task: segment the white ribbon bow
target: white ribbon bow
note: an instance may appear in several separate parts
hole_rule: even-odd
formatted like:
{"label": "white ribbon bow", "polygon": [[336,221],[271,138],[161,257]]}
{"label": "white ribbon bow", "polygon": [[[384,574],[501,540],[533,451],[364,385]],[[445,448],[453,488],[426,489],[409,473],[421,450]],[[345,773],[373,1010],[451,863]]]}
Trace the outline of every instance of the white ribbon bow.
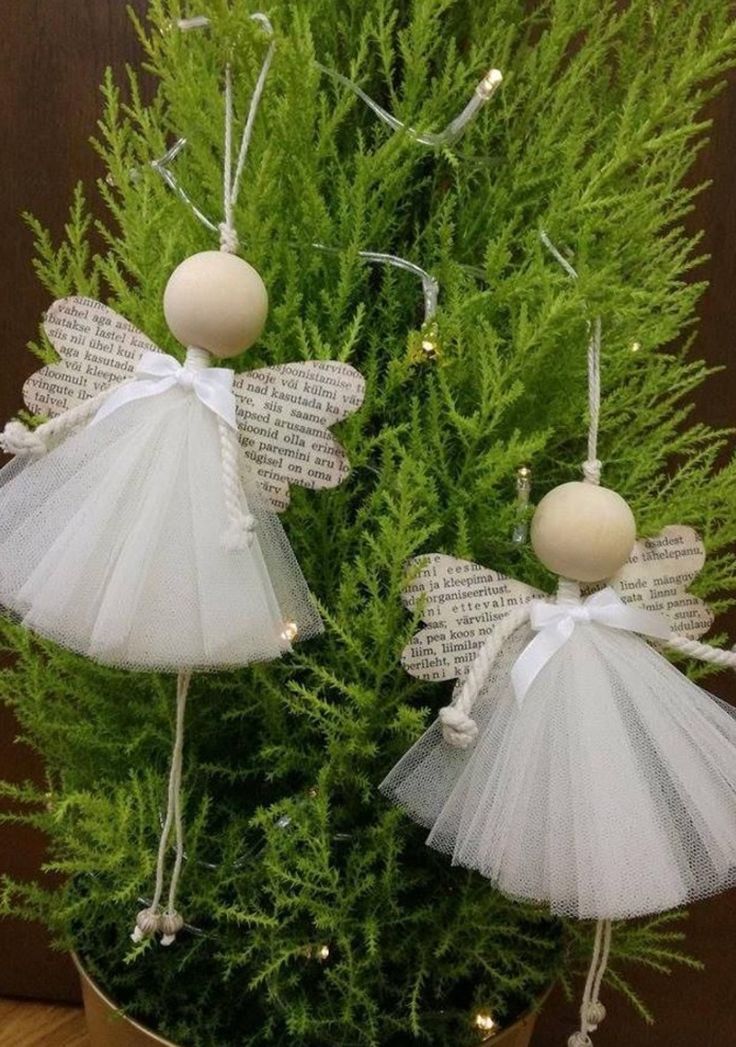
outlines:
{"label": "white ribbon bow", "polygon": [[535,678],[553,656],[571,637],[577,625],[584,623],[596,623],[615,629],[638,633],[663,640],[671,636],[671,627],[661,615],[625,604],[613,589],[606,587],[580,603],[554,603],[538,600],[530,603],[530,624],[538,634],[522,652],[512,668],[511,677],[518,703],[522,702]]}
{"label": "white ribbon bow", "polygon": [[182,366],[174,357],[164,353],[145,351],[141,356],[136,368],[134,381],[126,383],[113,390],[93,419],[94,425],[126,404],[140,399],[162,394],[177,385],[186,390],[191,390],[201,403],[216,414],[232,428],[237,430],[235,398],[232,391],[235,373],[229,368],[196,368],[186,365]]}

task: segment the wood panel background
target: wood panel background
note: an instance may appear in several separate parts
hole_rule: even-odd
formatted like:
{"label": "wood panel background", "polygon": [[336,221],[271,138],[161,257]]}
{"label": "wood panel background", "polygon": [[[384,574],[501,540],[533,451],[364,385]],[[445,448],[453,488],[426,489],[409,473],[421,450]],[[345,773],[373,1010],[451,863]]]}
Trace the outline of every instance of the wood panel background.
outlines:
{"label": "wood panel background", "polygon": [[[19,216],[24,209],[39,215],[57,237],[61,232],[74,185],[79,179],[90,185],[100,172],[88,140],[95,128],[100,101],[97,89],[107,64],[120,71],[125,62],[139,60],[139,50],[121,0],[4,0],[0,53],[0,137],[4,160],[0,170],[0,327],[3,351],[0,420],[10,417],[20,406],[20,387],[34,365],[24,348],[49,300],[31,272],[31,240]],[[677,971],[669,980],[649,971],[630,972],[633,981],[657,1015],[657,1025],[644,1027],[625,1002],[606,996],[611,1020],[596,1036],[596,1047],[686,1047],[722,1047],[736,1042],[736,894],[731,894],[693,908],[688,925],[689,947],[706,965],[706,972]],[[714,126],[711,146],[701,156],[694,179],[714,182],[690,220],[693,228],[705,228],[704,246],[712,258],[701,273],[711,284],[701,303],[701,325],[696,351],[714,365],[731,363],[732,329],[736,313],[736,75],[711,110]],[[0,921],[0,994],[74,1000],[77,994],[76,979],[66,958],[50,953],[43,929]],[[18,876],[35,876],[43,854],[43,841],[31,833],[5,829],[0,830],[0,872]],[[699,395],[698,416],[714,424],[727,426],[736,422],[736,367],[712,380]],[[14,742],[16,727],[7,713],[0,710],[0,765],[3,775],[18,780],[42,774],[35,754]],[[533,1047],[560,1047],[575,1025],[575,1005],[556,995],[541,1020]],[[736,682],[723,679],[718,692],[736,700]],[[133,0],[132,7],[143,13],[147,0]]]}

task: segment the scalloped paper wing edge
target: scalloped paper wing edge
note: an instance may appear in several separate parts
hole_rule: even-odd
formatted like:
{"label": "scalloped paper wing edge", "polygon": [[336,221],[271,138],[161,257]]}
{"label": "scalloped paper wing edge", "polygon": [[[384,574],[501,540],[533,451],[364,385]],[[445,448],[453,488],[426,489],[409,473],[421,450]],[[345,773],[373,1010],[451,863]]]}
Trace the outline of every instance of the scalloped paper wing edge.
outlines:
{"label": "scalloped paper wing edge", "polygon": [[343,447],[330,431],[330,427],[357,411],[363,402],[365,391],[365,379],[353,366],[339,361],[310,360],[291,363],[240,373],[234,383],[240,441],[257,474],[260,485],[275,511],[283,512],[290,502],[289,485],[294,484],[316,490],[333,488],[343,482],[350,473],[350,463]]}
{"label": "scalloped paper wing edge", "polygon": [[714,616],[704,601],[687,590],[689,586],[705,565],[705,548],[699,535],[691,526],[671,525],[649,539],[638,539],[628,562],[608,583],[624,601],[641,606],[664,615],[678,635],[696,640],[709,631],[713,624]]}
{"label": "scalloped paper wing edge", "polygon": [[464,678],[484,641],[509,612],[535,599],[543,599],[547,595],[526,584],[472,562],[443,554],[428,554],[410,561],[407,568],[423,563],[423,567],[404,591],[403,600],[408,609],[415,610],[422,596],[428,597],[423,616],[424,626],[407,645],[401,655],[401,662],[407,672],[416,678],[435,682]]}
{"label": "scalloped paper wing edge", "polygon": [[102,302],[82,296],[70,296],[55,301],[46,312],[43,323],[45,333],[60,358],[59,362],[45,365],[27,379],[23,387],[23,398],[28,410],[34,413],[54,417],[132,376],[141,354],[147,350],[160,352],[159,348],[130,322]]}

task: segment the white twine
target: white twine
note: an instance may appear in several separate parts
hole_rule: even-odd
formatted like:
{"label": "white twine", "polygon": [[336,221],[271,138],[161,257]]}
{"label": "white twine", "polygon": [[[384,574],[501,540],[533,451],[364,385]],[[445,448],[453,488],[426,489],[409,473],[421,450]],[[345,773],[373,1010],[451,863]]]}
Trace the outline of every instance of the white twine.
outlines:
{"label": "white twine", "polygon": [[595,1031],[606,1017],[606,1010],[599,997],[604,975],[608,965],[612,940],[612,925],[610,920],[598,920],[596,926],[593,953],[588,973],[580,1010],[580,1029],[569,1038],[567,1047],[592,1047],[590,1033]]}
{"label": "white twine", "polygon": [[228,526],[221,539],[224,546],[229,550],[234,551],[250,547],[254,539],[257,522],[254,516],[243,509],[243,492],[240,474],[240,447],[237,435],[224,421],[218,418],[223,484],[223,489]]}
{"label": "white twine", "polygon": [[8,454],[39,456],[48,452],[56,443],[60,442],[72,433],[85,425],[98,410],[109,394],[108,389],[94,397],[90,398],[32,430],[17,420],[7,423],[0,437],[0,448]]}
{"label": "white twine", "polygon": [[[184,924],[175,907],[184,854],[183,826],[181,806],[181,792],[186,704],[192,673],[188,671],[181,671],[177,678],[176,730],[168,784],[167,810],[159,842],[154,893],[150,906],[138,914],[132,940],[137,943],[158,933],[163,935],[161,944],[167,946],[173,942]],[[166,856],[173,828],[175,832],[176,844],[176,856],[170,882],[167,907],[163,915],[160,910],[164,887]]]}
{"label": "white twine", "polygon": [[477,740],[478,728],[471,715],[474,704],[500,652],[514,632],[529,619],[529,608],[521,607],[509,613],[506,617],[487,637],[474,660],[456,698],[451,705],[441,709],[439,715],[444,740],[453,747],[464,749],[468,748]]}
{"label": "white twine", "polygon": [[[591,331],[587,354],[588,366],[588,452],[586,461],[581,464],[585,481],[596,485],[600,484],[602,464],[598,457],[598,441],[601,399],[600,360],[601,352],[602,330],[601,317],[596,317],[590,325]],[[580,277],[576,270],[553,243],[544,229],[539,232],[540,240],[569,277],[577,281]]]}
{"label": "white twine", "polygon": [[[234,222],[235,210],[239,196],[243,173],[251,142],[256,118],[275,53],[276,43],[272,40],[265,56],[250,103],[247,117],[240,144],[236,165],[233,170],[233,135],[234,113],[231,66],[227,65],[225,71],[225,125],[223,179],[223,208],[224,220],[219,226],[221,250],[230,253],[236,253],[238,248],[238,237]],[[273,26],[266,15],[259,12],[250,16],[251,20],[258,21],[271,38],[274,34]]]}
{"label": "white twine", "polygon": [[736,651],[719,648],[701,642],[697,640],[683,637],[673,633],[667,642],[668,647],[688,657],[723,668],[729,668],[736,669]]}

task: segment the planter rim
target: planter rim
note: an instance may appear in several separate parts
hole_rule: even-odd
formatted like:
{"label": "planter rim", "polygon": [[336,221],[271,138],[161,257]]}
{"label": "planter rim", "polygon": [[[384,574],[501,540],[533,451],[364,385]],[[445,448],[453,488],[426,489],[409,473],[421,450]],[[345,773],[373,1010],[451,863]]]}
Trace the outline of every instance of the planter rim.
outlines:
{"label": "planter rim", "polygon": [[[70,954],[80,977],[86,982],[93,992],[110,1010],[119,1015],[121,1019],[138,1031],[147,1035],[153,1042],[166,1047],[181,1047],[161,1037],[152,1030],[126,1015],[121,1009],[100,987],[86,969],[79,954],[74,951]],[[536,1019],[552,991],[553,986],[550,986],[531,1007],[517,1018],[513,1025],[481,1041],[481,1045],[501,1045],[519,1031],[526,1022]]]}
{"label": "planter rim", "polygon": [[520,1030],[526,1022],[535,1021],[541,1013],[542,1009],[552,993],[554,986],[554,982],[547,989],[526,1011],[519,1015],[513,1024],[502,1030],[497,1034],[492,1034],[481,1042],[480,1047],[485,1047],[485,1045],[500,1045],[504,1043],[506,1038],[510,1038]]}
{"label": "planter rim", "polygon": [[161,1037],[152,1030],[126,1015],[116,1003],[102,990],[86,969],[79,955],[74,950],[71,954],[72,960],[80,976],[88,985],[93,992],[110,1010],[119,1015],[121,1020],[126,1022],[137,1031],[146,1035],[155,1043],[167,1047],[181,1047]]}

